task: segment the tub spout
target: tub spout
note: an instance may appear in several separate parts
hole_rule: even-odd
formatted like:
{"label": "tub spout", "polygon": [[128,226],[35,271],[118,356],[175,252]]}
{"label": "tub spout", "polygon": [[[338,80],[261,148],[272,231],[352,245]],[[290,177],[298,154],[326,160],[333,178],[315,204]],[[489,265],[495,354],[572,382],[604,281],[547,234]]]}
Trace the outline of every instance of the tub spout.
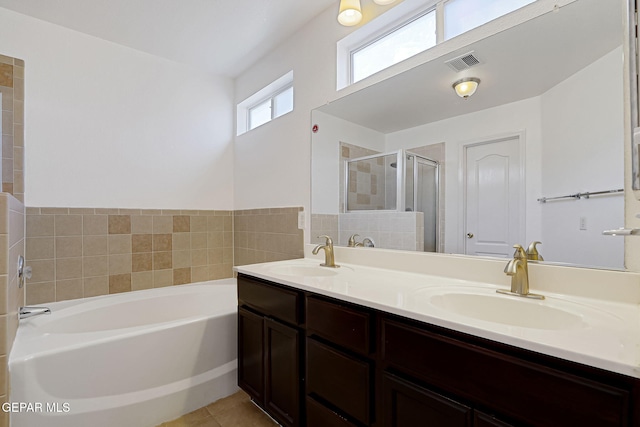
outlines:
{"label": "tub spout", "polygon": [[47,307],[23,306],[25,307],[20,307],[19,314],[19,319],[23,319],[35,316],[46,314],[51,314],[51,310]]}

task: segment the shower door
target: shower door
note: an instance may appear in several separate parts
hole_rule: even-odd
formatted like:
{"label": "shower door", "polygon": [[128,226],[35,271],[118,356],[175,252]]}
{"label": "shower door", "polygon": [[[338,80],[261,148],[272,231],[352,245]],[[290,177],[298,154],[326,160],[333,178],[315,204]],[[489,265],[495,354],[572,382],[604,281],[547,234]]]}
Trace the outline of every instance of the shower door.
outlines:
{"label": "shower door", "polygon": [[411,153],[407,153],[405,159],[406,170],[405,181],[405,211],[411,211],[422,212],[424,217],[423,225],[424,247],[424,251],[431,252],[437,252],[439,242],[438,237],[439,225],[438,220],[439,180],[439,168],[437,162]]}

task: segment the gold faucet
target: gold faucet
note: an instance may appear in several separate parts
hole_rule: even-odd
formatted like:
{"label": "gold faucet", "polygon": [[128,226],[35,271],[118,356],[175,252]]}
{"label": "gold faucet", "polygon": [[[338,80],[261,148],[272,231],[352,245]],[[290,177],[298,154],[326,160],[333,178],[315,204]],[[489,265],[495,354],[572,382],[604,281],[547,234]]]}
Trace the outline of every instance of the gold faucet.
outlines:
{"label": "gold faucet", "polygon": [[529,260],[540,261],[544,261],[544,258],[541,256],[536,247],[537,244],[541,244],[541,242],[537,241],[533,241],[528,247],[526,251],[527,259]]}
{"label": "gold faucet", "polygon": [[356,241],[356,237],[360,235],[358,234],[354,234],[350,236],[348,242],[348,247],[360,247],[364,246],[362,242],[358,242]]}
{"label": "gold faucet", "polygon": [[316,256],[321,249],[325,251],[325,263],[320,264],[320,266],[333,268],[337,268],[341,266],[335,264],[333,244],[331,237],[327,235],[318,236],[318,238],[326,238],[326,245],[319,245],[314,248],[312,252]]}
{"label": "gold faucet", "polygon": [[498,293],[536,299],[544,299],[543,295],[529,293],[528,267],[527,254],[521,245],[516,244],[514,246],[515,250],[513,259],[509,261],[505,267],[504,272],[511,277],[511,290],[509,291],[501,289],[497,290]]}

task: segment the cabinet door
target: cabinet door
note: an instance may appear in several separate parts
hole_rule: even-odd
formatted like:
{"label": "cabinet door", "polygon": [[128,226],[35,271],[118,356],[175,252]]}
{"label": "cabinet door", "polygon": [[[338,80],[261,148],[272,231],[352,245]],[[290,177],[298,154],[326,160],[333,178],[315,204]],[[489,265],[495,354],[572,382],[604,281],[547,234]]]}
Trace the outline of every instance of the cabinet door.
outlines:
{"label": "cabinet door", "polygon": [[267,318],[265,324],[265,409],[284,426],[300,426],[300,394],[301,386],[300,363],[300,343],[298,330]]}
{"label": "cabinet door", "polygon": [[242,308],[238,308],[238,385],[254,399],[258,404],[262,405],[264,400],[264,361],[263,357],[264,339],[264,335],[263,317]]}
{"label": "cabinet door", "polygon": [[472,412],[471,408],[433,392],[389,374],[385,373],[383,379],[383,422],[385,427],[406,427],[427,426],[450,427],[463,427],[472,425]]}

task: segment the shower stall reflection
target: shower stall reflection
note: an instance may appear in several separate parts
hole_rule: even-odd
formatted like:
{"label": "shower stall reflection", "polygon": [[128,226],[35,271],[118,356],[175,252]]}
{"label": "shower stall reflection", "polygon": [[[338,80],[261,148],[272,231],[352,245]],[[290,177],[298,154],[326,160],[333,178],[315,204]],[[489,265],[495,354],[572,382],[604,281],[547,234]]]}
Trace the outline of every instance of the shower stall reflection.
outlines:
{"label": "shower stall reflection", "polygon": [[[406,150],[399,150],[394,152],[377,154],[345,160],[345,189],[344,193],[345,221],[358,218],[357,222],[363,228],[361,235],[378,227],[378,231],[401,232],[400,238],[405,240],[392,247],[407,249],[437,252],[439,247],[438,237],[439,223],[438,207],[439,193],[439,165],[437,161],[416,154]],[[379,213],[380,215],[371,215],[363,217],[367,213]]]}

